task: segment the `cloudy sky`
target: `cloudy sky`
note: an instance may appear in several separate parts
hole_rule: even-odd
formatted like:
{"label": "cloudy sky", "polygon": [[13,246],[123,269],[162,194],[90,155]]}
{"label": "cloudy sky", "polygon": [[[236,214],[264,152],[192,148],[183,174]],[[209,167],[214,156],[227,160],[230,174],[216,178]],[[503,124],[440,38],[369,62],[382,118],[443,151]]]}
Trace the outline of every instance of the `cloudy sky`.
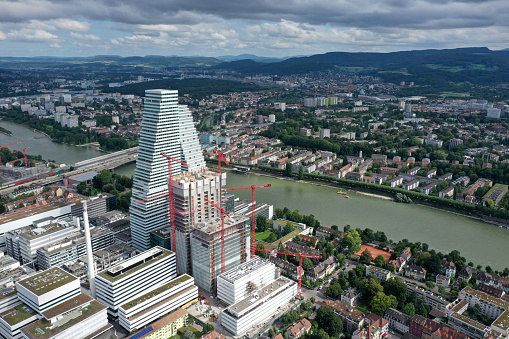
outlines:
{"label": "cloudy sky", "polygon": [[0,56],[88,56],[101,54],[134,55],[198,55],[213,56],[248,53],[264,56],[278,56],[305,55],[335,51],[361,51],[384,52],[415,49],[484,46],[494,49],[509,48],[509,0],[269,0],[11,0],[0,0]]}

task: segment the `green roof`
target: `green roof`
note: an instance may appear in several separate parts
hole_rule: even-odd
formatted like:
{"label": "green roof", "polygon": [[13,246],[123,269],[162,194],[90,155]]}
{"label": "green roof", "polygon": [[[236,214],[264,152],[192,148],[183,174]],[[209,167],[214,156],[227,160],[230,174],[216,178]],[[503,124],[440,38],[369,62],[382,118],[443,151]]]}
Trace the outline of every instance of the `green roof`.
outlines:
{"label": "green roof", "polygon": [[70,320],[60,326],[53,328],[50,322],[44,319],[41,319],[27,326],[22,329],[23,333],[27,335],[32,339],[42,339],[52,337],[61,332],[85,319],[105,308],[105,306],[95,300],[92,300],[89,305],[81,309],[81,315]]}
{"label": "green roof", "polygon": [[[159,247],[163,252],[162,254],[145,262],[134,267],[116,276],[111,276],[108,272],[119,265],[110,268],[99,273],[98,276],[102,277],[112,282],[116,281],[143,268],[157,261],[174,254],[174,253],[170,251],[163,248]],[[124,262],[119,264],[120,265],[136,258],[136,257],[129,259]],[[145,252],[141,253],[142,254]]]}
{"label": "green roof", "polygon": [[23,280],[18,283],[33,293],[39,296],[73,281],[78,279],[70,274],[57,267],[55,267],[41,272],[35,275]]}
{"label": "green roof", "polygon": [[55,232],[65,229],[66,228],[56,224],[54,224],[49,227],[45,228],[45,232],[35,235],[30,232],[23,233],[23,235],[29,238],[36,238],[44,236],[49,234]]}
{"label": "green roof", "polygon": [[0,314],[0,315],[8,324],[12,326],[21,322],[31,317],[36,316],[36,312],[26,305],[23,303],[10,309]]}
{"label": "green roof", "polygon": [[283,243],[283,244],[287,242],[294,237],[298,235],[304,231],[303,229],[299,229],[295,230],[285,236],[273,243],[271,244],[277,246],[281,243]]}
{"label": "green roof", "polygon": [[137,298],[129,301],[120,306],[125,310],[127,310],[141,303],[154,297],[155,296],[160,294],[174,287],[183,282],[187,281],[191,279],[191,277],[187,275],[184,275],[172,280],[168,283],[154,290],[144,294]]}

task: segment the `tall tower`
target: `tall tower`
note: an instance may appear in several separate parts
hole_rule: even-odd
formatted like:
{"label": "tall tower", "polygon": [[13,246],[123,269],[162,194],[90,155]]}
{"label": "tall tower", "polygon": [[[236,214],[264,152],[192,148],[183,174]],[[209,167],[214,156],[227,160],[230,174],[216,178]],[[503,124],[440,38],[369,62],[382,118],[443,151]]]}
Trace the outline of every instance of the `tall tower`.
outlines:
{"label": "tall tower", "polygon": [[[163,152],[169,156],[183,160],[189,164],[190,169],[176,163],[172,165],[174,175],[178,175],[185,171],[196,171],[205,167],[205,163],[199,147],[197,135],[192,124],[192,118],[187,106],[178,105],[178,90],[153,89],[145,91],[144,109],[139,144],[139,149],[134,178],[130,211],[131,215],[131,226],[133,245],[139,252],[150,248],[150,232],[170,225],[167,217],[168,211],[167,196],[151,199],[150,198],[168,192],[168,160],[159,154]],[[144,202],[136,203],[137,200],[150,199]]]}

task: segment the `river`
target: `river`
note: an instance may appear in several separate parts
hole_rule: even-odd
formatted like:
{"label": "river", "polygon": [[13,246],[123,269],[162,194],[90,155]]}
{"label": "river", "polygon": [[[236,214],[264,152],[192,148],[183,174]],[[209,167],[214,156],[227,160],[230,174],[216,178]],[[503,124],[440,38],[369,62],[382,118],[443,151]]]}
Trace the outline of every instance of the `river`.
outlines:
{"label": "river", "polygon": [[[287,207],[293,210],[297,210],[302,214],[312,214],[325,226],[338,225],[341,229],[348,224],[355,228],[368,228],[385,232],[388,238],[396,241],[406,238],[413,242],[419,241],[429,244],[431,248],[447,253],[457,248],[468,261],[484,266],[488,265],[499,270],[509,266],[509,230],[490,225],[477,220],[447,212],[411,204],[404,204],[364,195],[352,191],[348,192],[349,200],[337,193],[337,188],[326,187],[262,176],[253,174],[245,175],[228,172],[227,187],[273,184],[271,188],[257,189],[256,200],[274,205],[279,208]],[[116,170],[116,174],[133,175],[135,164],[130,164]],[[251,190],[237,190],[234,194],[242,199],[251,199]]]}
{"label": "river", "polygon": [[[271,183],[273,187],[256,190],[257,201],[268,203],[280,208],[287,207],[293,210],[298,210],[302,214],[312,214],[325,226],[337,225],[341,228],[348,224],[355,228],[368,228],[384,231],[389,238],[395,241],[406,238],[412,241],[421,241],[429,244],[431,248],[446,253],[456,248],[469,261],[500,270],[509,266],[509,230],[496,227],[476,220],[446,212],[410,204],[401,204],[349,191],[349,200],[336,193],[338,189],[284,180],[252,174],[242,175],[228,172],[227,187],[247,186],[252,184],[259,185]],[[8,144],[18,142],[23,143],[9,148],[14,149],[30,147],[29,154],[40,155],[45,159],[50,159],[69,164],[95,157],[105,153],[89,147],[81,147],[55,143],[41,133],[11,122],[0,121],[0,125],[13,133],[12,137],[0,133],[0,144]],[[134,172],[135,164],[130,164],[115,170],[116,173],[132,176]],[[251,199],[251,190],[239,190],[234,193],[242,199]]]}
{"label": "river", "polygon": [[28,127],[10,122],[4,121],[0,121],[0,126],[12,132],[13,136],[8,136],[0,132],[0,145],[22,142],[22,144],[7,147],[12,151],[29,147],[26,154],[33,155],[41,155],[46,160],[50,159],[62,163],[71,164],[106,154],[91,147],[83,147],[57,143],[52,141],[42,133],[38,131],[34,131]]}

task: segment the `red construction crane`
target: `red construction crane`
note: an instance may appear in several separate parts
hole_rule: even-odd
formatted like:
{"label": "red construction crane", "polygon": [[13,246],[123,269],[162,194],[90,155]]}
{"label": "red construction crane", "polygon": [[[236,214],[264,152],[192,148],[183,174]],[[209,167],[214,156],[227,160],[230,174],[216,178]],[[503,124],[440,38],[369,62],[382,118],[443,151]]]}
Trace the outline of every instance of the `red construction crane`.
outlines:
{"label": "red construction crane", "polygon": [[28,168],[28,166],[26,154],[26,150],[30,149],[30,147],[25,148],[20,150],[13,151],[7,154],[19,153],[17,152],[23,152],[25,165],[25,168]]}
{"label": "red construction crane", "polygon": [[299,270],[298,274],[299,278],[298,279],[299,297],[301,297],[302,276],[303,274],[302,264],[302,260],[305,256],[305,258],[322,259],[322,256],[313,255],[302,253],[297,253],[278,250],[274,250],[260,249],[257,248],[256,251],[264,252],[269,253],[275,253],[287,255],[298,256],[299,258]]}
{"label": "red construction crane", "polygon": [[166,196],[168,197],[168,202],[170,210],[170,219],[171,223],[170,224],[172,232],[172,251],[176,253],[176,240],[175,217],[174,203],[173,186],[173,179],[172,162],[174,161],[186,166],[190,166],[188,164],[178,159],[165,154],[164,152],[159,153],[164,157],[168,159],[168,171],[169,177],[168,188],[169,192],[160,194],[149,198],[136,201],[136,203],[144,202]]}
{"label": "red construction crane", "polygon": [[221,160],[222,160],[228,165],[230,165],[228,161],[226,159],[218,150],[215,150],[215,152],[218,157],[218,169],[220,173],[221,171]]}
{"label": "red construction crane", "polygon": [[229,191],[233,190],[250,189],[252,190],[252,214],[251,245],[251,257],[255,257],[255,189],[260,188],[272,187],[270,183],[264,186],[260,185],[255,185],[239,187],[229,188],[225,188],[225,190]]}
{"label": "red construction crane", "polygon": [[[0,146],[0,150],[5,147],[10,146],[21,144],[21,142],[16,142],[18,143],[8,144],[2,145]],[[1,158],[1,151],[0,154],[0,165],[2,165]]]}
{"label": "red construction crane", "polygon": [[204,197],[205,200],[220,211],[221,213],[221,266],[222,264],[221,272],[224,273],[225,271],[225,252],[224,231],[224,214],[228,215],[228,214],[225,209]]}

